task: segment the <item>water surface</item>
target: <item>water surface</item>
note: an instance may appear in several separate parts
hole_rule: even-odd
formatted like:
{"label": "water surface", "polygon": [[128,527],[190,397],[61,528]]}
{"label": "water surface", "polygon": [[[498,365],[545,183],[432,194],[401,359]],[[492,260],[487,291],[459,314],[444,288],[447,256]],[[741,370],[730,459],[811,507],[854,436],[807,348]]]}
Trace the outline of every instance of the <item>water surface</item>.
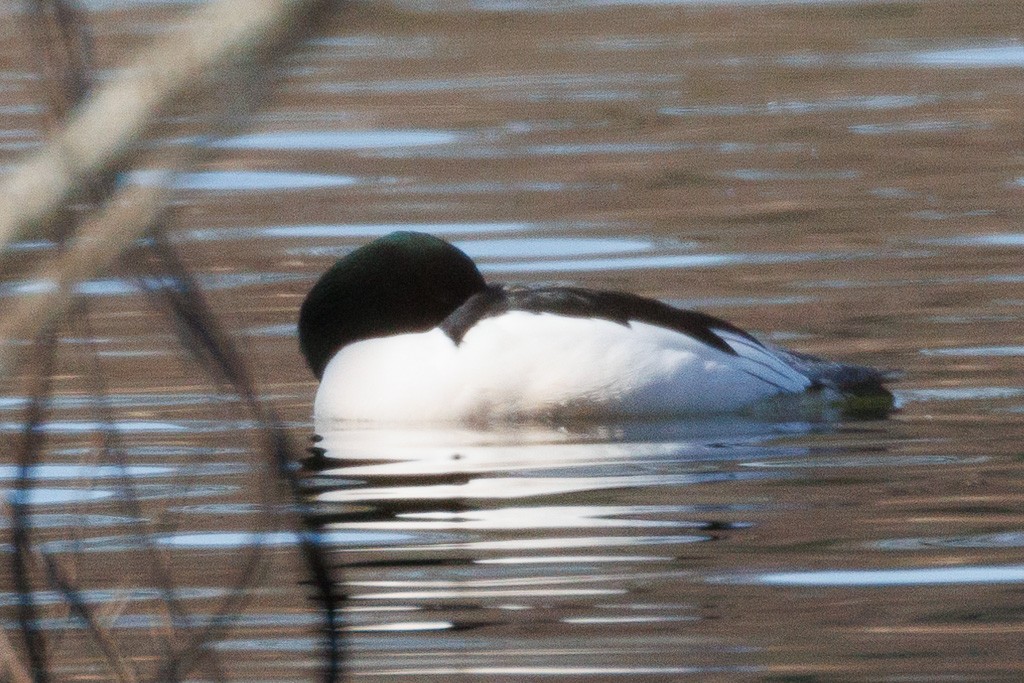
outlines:
{"label": "water surface", "polygon": [[[1024,602],[1021,421],[1024,406],[1021,125],[1021,2],[497,1],[440,3],[405,0],[357,7],[285,60],[278,89],[241,133],[210,144],[210,160],[177,178],[170,237],[249,362],[262,396],[281,416],[298,451],[314,446],[302,469],[316,530],[341,592],[347,669],[353,681],[1020,680]],[[257,425],[241,401],[213,387],[140,283],[122,268],[79,285],[91,322],[62,329],[44,460],[26,472],[33,488],[21,491],[13,450],[31,391],[16,377],[0,400],[0,429],[12,443],[0,469],[0,496],[28,505],[34,540],[79,585],[113,642],[142,672],[169,647],[168,633],[211,634],[195,680],[314,680],[319,663],[317,614],[297,555],[296,506],[275,488],[276,472],[261,456]],[[799,351],[900,370],[897,413],[883,420],[737,418],[666,424],[534,425],[486,430],[374,430],[334,425],[311,445],[314,381],[297,353],[293,323],[303,294],[336,257],[396,228],[438,233],[472,255],[490,279],[624,289],[707,311]],[[26,39],[7,27],[0,67],[0,166],[7,169],[43,139],[42,98]],[[35,576],[32,594],[61,679],[117,680],[106,657],[63,595]],[[90,1],[100,67],[115,68],[133,48],[168,30],[194,2]],[[56,248],[51,241],[27,238],[4,253],[3,305],[50,286],[28,276],[30,265]],[[195,143],[188,112],[176,112],[150,149]],[[10,577],[0,587],[0,619],[13,628],[19,599]],[[107,377],[103,392],[89,379],[95,358]],[[152,183],[161,176],[141,168],[131,180]],[[165,559],[167,572],[154,571],[153,552]]]}

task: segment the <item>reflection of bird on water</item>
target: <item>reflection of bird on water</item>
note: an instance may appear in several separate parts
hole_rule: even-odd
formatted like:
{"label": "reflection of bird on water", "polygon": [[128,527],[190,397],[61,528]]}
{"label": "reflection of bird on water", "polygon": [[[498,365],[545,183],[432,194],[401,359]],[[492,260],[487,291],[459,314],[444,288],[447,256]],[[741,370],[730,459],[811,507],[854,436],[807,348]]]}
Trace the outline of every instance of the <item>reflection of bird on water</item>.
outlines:
{"label": "reflection of bird on water", "polygon": [[470,257],[439,238],[412,232],[395,232],[349,253],[323,275],[304,300],[299,319],[300,346],[310,367],[321,381],[314,407],[318,420],[354,420],[396,422],[434,422],[613,417],[663,417],[738,412],[783,396],[859,405],[876,414],[891,408],[891,395],[883,385],[887,375],[872,368],[836,363],[763,343],[734,325],[700,312],[683,310],[631,294],[571,287],[488,285]]}

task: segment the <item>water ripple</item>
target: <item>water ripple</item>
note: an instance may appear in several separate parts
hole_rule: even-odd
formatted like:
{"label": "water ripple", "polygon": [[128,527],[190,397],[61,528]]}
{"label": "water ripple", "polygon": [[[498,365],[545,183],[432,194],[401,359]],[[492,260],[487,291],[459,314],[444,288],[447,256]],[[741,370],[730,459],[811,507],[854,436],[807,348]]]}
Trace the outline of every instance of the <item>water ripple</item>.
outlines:
{"label": "water ripple", "polygon": [[799,460],[782,460],[742,463],[740,466],[758,468],[806,469],[821,468],[846,468],[926,466],[978,464],[990,460],[987,456],[923,455],[908,455],[900,456],[887,454],[876,456],[860,456],[825,458],[806,458]]}
{"label": "water ripple", "polygon": [[662,108],[661,113],[666,115],[689,116],[803,115],[821,113],[848,111],[892,110],[915,107],[942,101],[944,96],[937,94],[916,95],[897,94],[891,95],[848,96],[816,100],[788,100],[763,103],[726,105],[720,104]]}
{"label": "water ripple", "polygon": [[[390,529],[530,530],[572,528],[646,528],[658,527],[703,529],[709,526],[706,522],[672,519],[643,519],[644,515],[664,515],[692,512],[692,508],[685,506],[555,506],[527,507],[523,506],[455,512],[436,511],[398,514],[394,521],[365,523],[359,522],[345,522],[343,528],[378,528],[384,526]],[[745,525],[735,522],[731,527],[738,528]]]}
{"label": "water ripple", "polygon": [[427,233],[442,236],[454,236],[492,233],[525,232],[547,229],[557,229],[566,227],[555,224],[520,222],[479,222],[475,223],[415,223],[286,225],[238,228],[211,228],[188,231],[182,235],[185,239],[199,241],[243,240],[258,239],[358,239],[378,237],[400,230]]}
{"label": "water ripple", "polygon": [[966,566],[890,569],[839,570],[779,572],[759,574],[744,578],[723,579],[733,583],[754,583],[778,586],[807,587],[870,587],[991,584],[1024,582],[1024,565],[984,566]]}
{"label": "water ripple", "polygon": [[[27,478],[34,480],[83,480],[106,479],[127,477],[131,479],[175,476],[186,472],[190,475],[199,476],[219,476],[240,474],[249,471],[249,466],[241,463],[218,463],[183,466],[179,465],[124,465],[60,464],[41,464],[27,468]],[[21,476],[20,467],[12,465],[0,465],[0,480],[12,480]]]}
{"label": "water ripple", "polygon": [[962,347],[934,349],[925,349],[921,350],[921,354],[928,356],[953,356],[976,357],[995,357],[1018,356],[1024,355],[1024,346],[979,346],[977,347]]}
{"label": "water ripple", "polygon": [[[224,170],[226,171],[204,171],[181,173],[173,176],[172,185],[173,189],[213,192],[265,192],[343,187],[370,181],[352,176],[276,171]],[[143,185],[162,184],[166,176],[163,172],[154,170],[141,170],[130,172],[127,181]]]}
{"label": "water ripple", "polygon": [[[46,552],[132,552],[145,545],[154,545],[169,549],[198,549],[231,551],[258,546],[267,547],[295,546],[300,542],[299,534],[290,531],[260,532],[208,531],[153,534],[146,539],[134,534],[63,541],[53,541],[40,544],[40,549]],[[396,532],[336,530],[315,533],[315,541],[327,546],[383,546],[409,542],[418,537]]]}
{"label": "water ripple", "polygon": [[910,551],[936,549],[970,549],[1015,548],[1024,547],[1024,532],[1016,531],[974,535],[942,537],[926,537],[880,540],[867,545],[881,550]]}
{"label": "water ripple", "polygon": [[257,133],[234,137],[214,143],[216,147],[231,149],[297,150],[356,150],[402,148],[453,144],[464,140],[465,136],[451,131],[411,130],[337,131],[309,130],[300,131]]}
{"label": "water ripple", "polygon": [[631,489],[655,486],[676,486],[716,482],[762,479],[768,476],[762,473],[718,472],[698,474],[679,474],[594,477],[564,477],[552,478],[530,477],[478,478],[463,484],[450,484],[347,489],[324,492],[317,495],[317,500],[324,502],[357,502],[412,499],[431,499],[435,500],[458,499],[508,499],[582,492],[604,489]]}
{"label": "water ripple", "polygon": [[1024,396],[1024,388],[1018,387],[957,387],[951,388],[901,390],[896,393],[902,403],[917,401],[947,401],[986,400],[1015,398]]}

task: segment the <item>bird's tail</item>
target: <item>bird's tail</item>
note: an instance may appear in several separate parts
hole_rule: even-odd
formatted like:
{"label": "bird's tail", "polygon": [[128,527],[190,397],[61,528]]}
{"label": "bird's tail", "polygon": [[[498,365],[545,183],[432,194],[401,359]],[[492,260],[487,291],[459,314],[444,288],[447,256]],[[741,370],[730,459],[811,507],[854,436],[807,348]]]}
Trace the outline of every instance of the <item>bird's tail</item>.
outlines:
{"label": "bird's tail", "polygon": [[812,380],[810,391],[823,391],[836,396],[836,402],[846,415],[853,417],[873,418],[882,417],[889,414],[895,406],[893,394],[886,385],[900,378],[900,372],[860,365],[839,363],[811,355],[773,346],[772,350],[790,366]]}

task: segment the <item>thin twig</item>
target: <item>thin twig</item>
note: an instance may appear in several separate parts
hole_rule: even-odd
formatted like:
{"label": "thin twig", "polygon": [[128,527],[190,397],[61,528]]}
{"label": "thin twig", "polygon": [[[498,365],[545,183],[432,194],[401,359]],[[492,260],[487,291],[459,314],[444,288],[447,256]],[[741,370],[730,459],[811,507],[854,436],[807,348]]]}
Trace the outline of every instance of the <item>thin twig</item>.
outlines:
{"label": "thin twig", "polygon": [[146,47],[118,77],[95,90],[76,111],[76,115],[40,150],[27,157],[0,185],[0,250],[13,240],[43,224],[81,192],[88,179],[110,169],[131,152],[158,120],[158,116],[186,92],[199,92],[228,67],[254,61],[279,47],[312,12],[325,4],[327,0],[219,0],[200,7],[180,29]]}

